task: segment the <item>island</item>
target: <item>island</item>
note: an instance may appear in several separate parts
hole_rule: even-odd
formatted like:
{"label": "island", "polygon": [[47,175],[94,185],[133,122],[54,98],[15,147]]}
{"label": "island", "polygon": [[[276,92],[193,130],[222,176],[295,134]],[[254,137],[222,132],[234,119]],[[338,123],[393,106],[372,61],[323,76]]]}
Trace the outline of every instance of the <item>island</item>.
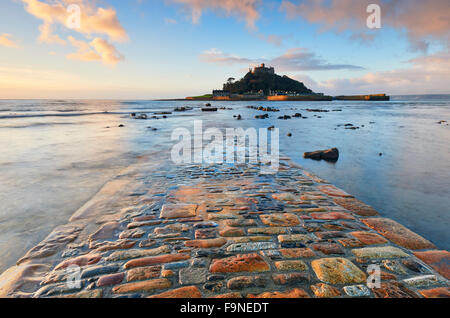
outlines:
{"label": "island", "polygon": [[276,74],[274,67],[266,67],[264,63],[254,68],[250,68],[248,73],[241,79],[237,81],[235,78],[230,77],[220,90],[213,90],[212,94],[208,94],[197,96],[187,97],[186,100],[210,101],[216,100],[225,101],[261,101],[265,100],[272,101],[318,101],[349,100],[384,101],[391,99],[384,94],[345,96],[338,96],[334,97],[325,95],[322,93],[315,93],[301,82],[292,79],[285,75],[281,76]]}

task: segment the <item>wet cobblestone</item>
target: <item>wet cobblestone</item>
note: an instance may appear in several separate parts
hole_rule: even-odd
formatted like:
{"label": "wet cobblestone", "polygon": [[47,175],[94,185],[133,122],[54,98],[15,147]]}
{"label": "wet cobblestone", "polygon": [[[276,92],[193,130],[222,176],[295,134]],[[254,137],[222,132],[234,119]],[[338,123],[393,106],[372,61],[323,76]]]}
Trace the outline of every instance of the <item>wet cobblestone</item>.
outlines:
{"label": "wet cobblestone", "polygon": [[[8,296],[89,298],[122,296],[137,297],[231,297],[267,298],[344,297],[449,297],[449,255],[448,251],[436,251],[431,243],[396,222],[380,217],[375,210],[343,191],[307,173],[286,160],[287,166],[274,175],[261,175],[257,165],[228,166],[224,164],[205,167],[198,165],[155,167],[142,167],[130,173],[133,184],[112,200],[101,205],[105,211],[95,211],[95,219],[76,217],[77,224],[71,223],[29,252],[21,261],[27,265],[48,266],[42,274],[31,273],[36,283],[24,289],[12,289]],[[369,275],[366,271],[369,264],[379,265],[383,269],[380,288],[369,288],[366,284]],[[67,288],[67,268],[74,265],[80,266],[82,283],[79,287]]]}

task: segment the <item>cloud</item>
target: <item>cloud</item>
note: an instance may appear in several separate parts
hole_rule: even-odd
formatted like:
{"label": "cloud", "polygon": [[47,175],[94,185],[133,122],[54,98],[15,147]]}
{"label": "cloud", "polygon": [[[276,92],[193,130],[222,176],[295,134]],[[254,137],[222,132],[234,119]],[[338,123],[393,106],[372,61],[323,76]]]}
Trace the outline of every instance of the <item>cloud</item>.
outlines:
{"label": "cloud", "polygon": [[71,36],[69,36],[69,40],[72,45],[77,48],[77,52],[67,55],[68,59],[84,61],[102,61],[104,65],[114,66],[125,58],[116,50],[116,48],[105,40],[100,38],[96,38],[89,43],[84,41],[78,40]]}
{"label": "cloud", "polygon": [[18,48],[21,46],[15,42],[10,34],[5,33],[0,35],[0,45],[3,46],[10,48]]}
{"label": "cloud", "polygon": [[347,64],[335,64],[329,63],[314,53],[305,48],[294,48],[288,50],[280,56],[270,59],[252,59],[240,57],[239,56],[226,54],[216,49],[211,49],[200,54],[200,60],[211,63],[236,64],[241,64],[254,65],[259,64],[262,62],[272,65],[281,71],[312,71],[335,70],[362,70],[363,68],[359,66]]}
{"label": "cloud", "polygon": [[43,22],[45,23],[40,26],[39,27],[40,34],[39,39],[39,41],[43,43],[56,44],[66,45],[66,41],[62,39],[57,35],[52,33],[52,24],[47,22]]}
{"label": "cloud", "polygon": [[84,61],[97,61],[101,60],[101,57],[91,48],[90,44],[84,41],[78,40],[71,36],[68,37],[68,38],[71,44],[76,48],[77,48],[77,52],[67,55],[68,59]]}
{"label": "cloud", "polygon": [[166,0],[170,2],[183,5],[185,8],[190,9],[191,18],[193,23],[198,23],[204,11],[209,10],[224,12],[228,15],[234,15],[246,21],[247,27],[254,29],[256,21],[259,19],[260,15],[258,11],[258,8],[262,0]]}
{"label": "cloud", "polygon": [[277,65],[280,70],[293,71],[306,71],[329,70],[361,70],[365,68],[359,66],[348,64],[331,64],[319,57],[314,53],[305,48],[294,48],[288,50],[282,55],[271,60],[270,59],[270,64]]}
{"label": "cloud", "polygon": [[[447,0],[380,0],[382,27],[388,26],[405,32],[409,38],[413,47],[417,49],[426,50],[430,40],[440,41],[447,45],[450,43],[450,20],[448,17],[450,10],[450,2]],[[366,12],[367,6],[373,2],[373,0],[304,0],[300,1],[288,0],[283,0],[281,6],[281,10],[285,11],[288,17],[292,19],[300,17],[312,23],[315,23],[321,26],[323,31],[332,29],[338,32],[349,31],[358,34],[360,38],[362,33],[366,33],[368,30],[366,23],[369,13]]]}
{"label": "cloud", "polygon": [[101,57],[102,60],[104,64],[114,66],[119,62],[123,60],[124,60],[124,58],[116,49],[116,48],[105,40],[100,38],[95,38],[90,44]]}
{"label": "cloud", "polygon": [[361,77],[357,77],[349,79],[333,79],[317,83],[321,89],[325,89],[328,93],[341,94],[369,93],[384,92],[391,94],[410,94],[415,91],[418,94],[431,94],[448,93],[448,87],[450,87],[450,56],[449,52],[441,52],[427,56],[423,56],[407,61],[408,67],[403,68],[390,71],[370,72]]}
{"label": "cloud", "polygon": [[[39,42],[64,45],[68,42],[53,32],[56,25],[65,30],[70,30],[82,34],[89,42],[77,40],[72,36],[68,36],[68,40],[71,45],[77,48],[76,52],[67,55],[67,59],[86,61],[101,61],[106,65],[115,65],[125,58],[117,51],[115,47],[106,40],[93,35],[103,35],[108,37],[110,41],[117,42],[122,42],[128,39],[127,33],[118,20],[115,9],[111,8],[98,8],[91,2],[87,0],[56,0],[52,1],[38,0],[21,0],[25,5],[26,11],[44,22],[39,28],[40,33]],[[80,9],[79,14],[80,22],[79,27],[71,28],[68,23],[78,12],[69,10],[69,5],[78,5]]]}
{"label": "cloud", "polygon": [[57,0],[50,3],[37,0],[21,0],[25,5],[26,11],[37,18],[42,20],[45,23],[41,27],[41,40],[45,41],[50,33],[51,27],[55,23],[67,28],[67,22],[72,13],[67,10],[70,4],[77,4],[80,8],[80,27],[72,29],[87,36],[95,34],[100,34],[108,36],[111,41],[121,42],[128,39],[127,33],[118,20],[115,9],[111,8],[97,8],[92,4],[85,0]]}

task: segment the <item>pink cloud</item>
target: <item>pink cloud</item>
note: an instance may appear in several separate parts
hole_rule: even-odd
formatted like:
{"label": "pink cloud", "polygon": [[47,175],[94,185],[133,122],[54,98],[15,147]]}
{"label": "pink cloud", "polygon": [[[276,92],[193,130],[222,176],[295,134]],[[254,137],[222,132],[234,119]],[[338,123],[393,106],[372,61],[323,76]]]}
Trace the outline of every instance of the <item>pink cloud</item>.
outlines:
{"label": "pink cloud", "polygon": [[48,3],[44,1],[34,0],[21,0],[25,5],[26,11],[37,18],[43,20],[44,24],[41,28],[41,40],[45,42],[49,35],[50,26],[57,23],[67,29],[66,24],[71,13],[67,11],[68,6],[72,4],[76,4],[80,6],[81,20],[80,28],[72,29],[87,36],[94,34],[102,34],[108,36],[113,41],[124,41],[128,38],[127,33],[118,20],[116,12],[113,8],[97,8],[87,0],[58,0]]}
{"label": "pink cloud", "polygon": [[409,67],[388,71],[372,72],[368,73],[361,77],[357,77],[348,79],[333,79],[316,83],[318,87],[330,94],[357,94],[380,92],[391,94],[410,94],[415,91],[418,94],[436,94],[447,93],[450,86],[450,54],[447,52],[440,52],[429,56],[422,56],[408,61]]}
{"label": "pink cloud", "polygon": [[367,6],[372,3],[379,3],[381,7],[381,11],[382,25],[398,29],[406,32],[414,48],[425,50],[428,46],[428,40],[436,40],[448,45],[450,37],[450,20],[448,16],[450,12],[450,2],[446,0],[382,0],[375,2],[372,0],[304,0],[300,1],[288,0],[283,0],[281,6],[281,10],[286,12],[287,16],[292,19],[300,17],[310,22],[315,23],[321,26],[323,30],[328,30],[332,29],[338,32],[349,31],[357,34],[355,38],[360,38],[362,33],[368,30],[366,24],[366,20],[369,15],[366,11]]}
{"label": "pink cloud", "polygon": [[102,60],[104,64],[114,66],[119,62],[123,60],[124,60],[124,58],[116,49],[116,48],[105,40],[100,38],[95,38],[94,40],[89,43],[101,57]]}
{"label": "pink cloud", "polygon": [[100,38],[96,38],[90,42],[78,40],[71,36],[69,36],[69,40],[72,45],[77,49],[77,51],[66,56],[68,59],[84,61],[101,61],[104,65],[114,66],[125,58],[116,50],[116,48],[105,40]]}
{"label": "pink cloud", "polygon": [[255,22],[259,19],[260,15],[258,11],[258,7],[262,0],[169,0],[167,1],[183,5],[191,10],[191,16],[193,23],[198,23],[204,11],[209,10],[224,12],[228,15],[236,15],[245,20],[249,28],[255,28]]}
{"label": "pink cloud", "polygon": [[75,53],[70,53],[67,57],[68,59],[84,61],[97,61],[101,60],[101,58],[91,47],[88,42],[78,40],[71,36],[69,36],[68,39],[70,41],[71,45],[78,49]]}
{"label": "pink cloud", "polygon": [[11,35],[9,34],[3,33],[5,34],[0,34],[0,45],[9,48],[18,48],[21,46],[18,44],[13,40]]}
{"label": "pink cloud", "polygon": [[[98,37],[92,37],[95,35],[103,35],[108,37],[110,41],[119,42],[126,41],[128,37],[127,33],[118,20],[115,9],[97,7],[91,2],[87,0],[57,0],[53,1],[37,0],[21,0],[25,5],[26,11],[35,17],[43,21],[43,23],[39,28],[40,34],[39,38],[40,42],[65,45],[67,42],[58,35],[54,33],[55,26],[78,33],[84,36],[89,41],[76,40],[73,36],[69,36],[67,41],[78,50],[66,56],[68,59],[86,61],[101,61],[106,65],[116,65],[119,61],[123,60],[123,56],[119,53],[113,45],[106,40]],[[68,11],[69,6],[74,4],[79,6],[80,10],[80,27],[70,28],[67,23],[73,12]]]}

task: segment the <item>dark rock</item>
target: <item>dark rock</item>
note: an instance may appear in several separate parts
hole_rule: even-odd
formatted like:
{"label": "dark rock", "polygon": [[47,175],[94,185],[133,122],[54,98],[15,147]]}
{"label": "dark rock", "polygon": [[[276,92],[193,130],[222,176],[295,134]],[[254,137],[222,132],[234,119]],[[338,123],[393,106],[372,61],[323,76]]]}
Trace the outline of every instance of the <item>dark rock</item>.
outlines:
{"label": "dark rock", "polygon": [[320,113],[325,112],[329,112],[329,110],[315,109],[306,109],[306,111],[311,112],[316,112]]}
{"label": "dark rock", "polygon": [[306,248],[306,245],[304,243],[300,242],[282,242],[281,245],[282,248]]}
{"label": "dark rock", "polygon": [[220,281],[225,279],[225,276],[221,275],[209,275],[207,278],[208,281]]}
{"label": "dark rock", "polygon": [[276,285],[297,285],[305,283],[309,283],[311,279],[308,273],[291,273],[289,274],[273,274],[272,277],[273,280]]}
{"label": "dark rock", "polygon": [[177,107],[173,110],[176,112],[182,112],[190,110],[194,109],[193,108],[189,106],[180,106],[182,107]]}
{"label": "dark rock", "polygon": [[265,107],[259,106],[260,107],[253,106],[249,106],[246,108],[248,108],[260,111],[271,112],[278,112],[281,110],[274,108],[269,107]]}
{"label": "dark rock", "polygon": [[339,156],[339,151],[336,147],[331,149],[325,150],[312,152],[308,152],[304,153],[304,158],[316,160],[336,161],[338,160]]}
{"label": "dark rock", "polygon": [[202,108],[202,111],[205,112],[215,112],[219,109],[218,108],[214,108],[210,107],[211,108]]}
{"label": "dark rock", "polygon": [[223,286],[223,284],[219,282],[220,283],[207,283],[203,285],[203,288],[207,290],[209,290],[213,292],[217,292],[221,290]]}
{"label": "dark rock", "polygon": [[427,273],[428,271],[423,265],[413,259],[407,259],[402,261],[403,265],[404,265],[409,269],[415,272],[420,273]]}
{"label": "dark rock", "polygon": [[253,277],[251,276],[241,276],[230,279],[227,283],[227,286],[229,289],[238,290],[255,287],[265,287],[268,282],[266,277],[260,276]]}
{"label": "dark rock", "polygon": [[145,114],[139,114],[138,116],[136,113],[134,117],[133,115],[133,118],[138,119],[144,120],[148,119],[148,116]]}
{"label": "dark rock", "polygon": [[119,267],[118,265],[98,265],[100,266],[95,266],[88,268],[84,269],[81,274],[81,278],[86,278],[107,274],[113,273],[118,271]]}

